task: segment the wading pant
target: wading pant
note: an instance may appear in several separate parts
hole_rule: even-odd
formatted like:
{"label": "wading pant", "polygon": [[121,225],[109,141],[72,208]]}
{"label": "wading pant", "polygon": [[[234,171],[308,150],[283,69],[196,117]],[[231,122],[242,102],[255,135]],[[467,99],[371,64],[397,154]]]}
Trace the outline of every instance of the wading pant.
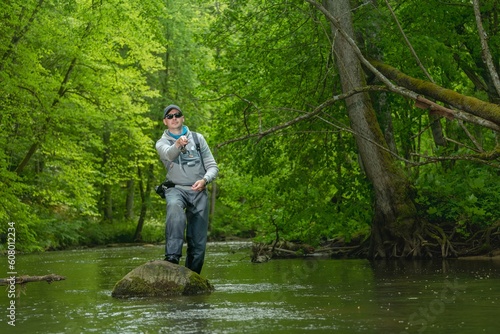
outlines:
{"label": "wading pant", "polygon": [[209,210],[208,205],[208,196],[206,190],[200,192],[191,190],[187,187],[180,187],[178,186],[166,189],[166,209],[167,213],[165,233],[166,241],[165,251],[166,259],[172,259],[179,260],[182,255],[182,250],[184,238],[184,232],[186,231],[187,250],[185,266],[200,275],[204,261],[207,239]]}

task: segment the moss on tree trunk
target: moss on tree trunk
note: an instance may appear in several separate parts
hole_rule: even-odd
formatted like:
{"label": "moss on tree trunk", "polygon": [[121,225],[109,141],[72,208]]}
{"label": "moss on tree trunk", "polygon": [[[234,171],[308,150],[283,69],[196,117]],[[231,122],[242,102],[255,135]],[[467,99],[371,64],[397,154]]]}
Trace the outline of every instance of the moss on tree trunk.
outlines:
{"label": "moss on tree trunk", "polygon": [[372,60],[371,64],[375,66],[378,70],[388,78],[395,81],[397,84],[417,93],[441,101],[454,107],[481,118],[492,122],[497,125],[500,125],[500,105],[483,101],[471,96],[466,96],[449,89],[444,88],[431,82],[411,77],[403,73],[395,68],[381,62]]}

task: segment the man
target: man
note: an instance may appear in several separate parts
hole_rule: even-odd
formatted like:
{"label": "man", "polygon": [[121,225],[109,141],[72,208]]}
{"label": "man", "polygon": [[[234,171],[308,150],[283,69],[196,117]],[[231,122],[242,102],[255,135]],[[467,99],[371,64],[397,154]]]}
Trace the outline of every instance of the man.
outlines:
{"label": "man", "polygon": [[[175,105],[169,105],[164,109],[163,122],[167,128],[160,139],[156,143],[156,149],[167,171],[167,181],[163,186],[165,193],[167,215],[165,232],[166,236],[165,260],[173,263],[178,264],[182,255],[182,248],[184,240],[184,231],[186,230],[187,251],[185,265],[188,268],[200,274],[204,261],[207,238],[209,209],[206,185],[214,180],[218,173],[218,167],[205,139],[201,134],[189,132],[188,127],[184,125],[184,117],[180,108]],[[195,135],[199,143],[199,151],[197,148]]]}

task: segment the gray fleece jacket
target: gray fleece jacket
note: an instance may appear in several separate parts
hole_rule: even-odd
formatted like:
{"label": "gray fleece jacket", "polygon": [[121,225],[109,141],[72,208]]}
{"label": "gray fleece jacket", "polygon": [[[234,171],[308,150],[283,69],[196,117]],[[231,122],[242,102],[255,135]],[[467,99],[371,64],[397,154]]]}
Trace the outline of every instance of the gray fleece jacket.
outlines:
{"label": "gray fleece jacket", "polygon": [[197,181],[205,177],[209,184],[217,177],[219,170],[217,164],[205,139],[201,134],[196,133],[199,141],[201,153],[206,170],[205,171],[201,162],[201,158],[193,138],[193,134],[188,128],[186,135],[188,139],[188,144],[186,147],[186,152],[182,153],[174,144],[176,139],[170,135],[166,129],[161,138],[157,141],[155,146],[160,158],[164,165],[167,171],[167,175],[166,179],[177,185],[182,185],[189,186],[193,184]]}

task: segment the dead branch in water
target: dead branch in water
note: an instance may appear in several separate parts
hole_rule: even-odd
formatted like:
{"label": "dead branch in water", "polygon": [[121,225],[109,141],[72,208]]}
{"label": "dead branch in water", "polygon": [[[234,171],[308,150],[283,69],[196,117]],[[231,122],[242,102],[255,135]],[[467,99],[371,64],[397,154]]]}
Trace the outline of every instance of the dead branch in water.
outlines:
{"label": "dead branch in water", "polygon": [[66,280],[66,277],[54,274],[48,274],[50,275],[38,276],[21,276],[9,278],[1,278],[0,281],[0,285],[5,285],[12,284],[12,282],[15,278],[15,284],[23,284],[31,282],[45,281],[50,284],[54,281]]}

